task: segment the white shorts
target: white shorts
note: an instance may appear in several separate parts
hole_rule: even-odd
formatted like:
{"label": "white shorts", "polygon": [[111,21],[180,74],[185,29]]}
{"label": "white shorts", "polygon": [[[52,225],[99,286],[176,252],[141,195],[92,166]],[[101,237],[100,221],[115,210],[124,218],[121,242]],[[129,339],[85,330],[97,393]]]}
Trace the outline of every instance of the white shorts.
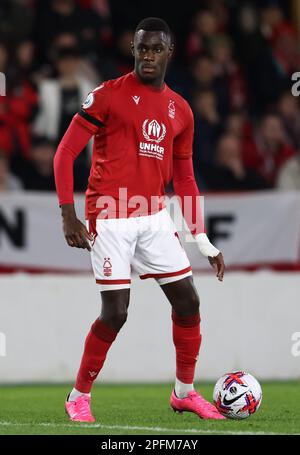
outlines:
{"label": "white shorts", "polygon": [[91,256],[92,265],[96,281],[100,286],[101,291],[130,288],[132,267],[139,275],[140,279],[155,278],[160,285],[167,284],[192,275],[190,263],[185,251],[180,242],[175,226],[166,209],[164,209],[153,215],[127,218],[105,219],[97,219],[95,223],[87,221],[87,227],[90,233],[94,235],[94,241],[90,243],[92,247]]}

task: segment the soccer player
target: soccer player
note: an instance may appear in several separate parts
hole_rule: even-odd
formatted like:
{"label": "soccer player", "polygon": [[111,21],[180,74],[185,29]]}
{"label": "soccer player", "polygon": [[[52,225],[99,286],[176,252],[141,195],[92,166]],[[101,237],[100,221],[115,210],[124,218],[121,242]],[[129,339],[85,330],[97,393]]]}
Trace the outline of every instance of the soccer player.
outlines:
{"label": "soccer player", "polygon": [[[83,355],[74,388],[67,397],[65,407],[71,421],[95,422],[90,406],[92,385],[102,368],[108,351],[126,320],[130,294],[131,264],[142,279],[155,278],[170,302],[172,310],[173,340],[176,352],[176,374],[175,387],[171,394],[170,404],[175,412],[191,411],[204,419],[224,419],[217,409],[200,395],[193,387],[195,368],[201,342],[199,304],[199,299],[193,283],[191,267],[186,254],[180,243],[175,227],[163,203],[164,188],[172,178],[176,195],[182,203],[183,214],[201,252],[215,269],[217,278],[222,282],[224,273],[224,264],[222,253],[209,242],[201,218],[197,217],[197,208],[199,193],[194,177],[192,161],[193,125],[193,114],[187,102],[164,83],[166,69],[174,48],[169,27],[164,21],[158,18],[145,18],[136,28],[132,50],[135,62],[133,71],[117,79],[106,81],[88,95],[79,113],[75,115],[58,147],[54,162],[56,185],[62,214],[64,235],[69,246],[90,250],[95,278],[100,287],[102,301],[101,314],[92,325],[85,342]],[[94,141],[92,163],[86,196],[86,227],[76,216],[73,197],[73,162],[92,137]],[[189,211],[185,205],[187,195],[193,203]]]}

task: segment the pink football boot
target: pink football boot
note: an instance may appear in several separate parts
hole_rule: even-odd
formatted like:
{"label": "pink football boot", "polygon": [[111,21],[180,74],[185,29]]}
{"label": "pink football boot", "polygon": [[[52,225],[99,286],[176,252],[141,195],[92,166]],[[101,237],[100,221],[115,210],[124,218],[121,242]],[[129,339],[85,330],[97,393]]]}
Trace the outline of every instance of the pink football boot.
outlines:
{"label": "pink football boot", "polygon": [[95,419],[91,413],[90,404],[91,399],[90,396],[84,395],[79,397],[74,401],[65,401],[65,409],[71,421],[80,422],[95,422]]}
{"label": "pink football boot", "polygon": [[170,400],[170,404],[174,411],[175,412],[183,413],[184,411],[196,413],[200,418],[205,419],[209,419],[222,420],[226,418],[209,402],[204,399],[200,394],[193,390],[189,392],[187,397],[180,399],[175,395],[175,391],[173,390]]}

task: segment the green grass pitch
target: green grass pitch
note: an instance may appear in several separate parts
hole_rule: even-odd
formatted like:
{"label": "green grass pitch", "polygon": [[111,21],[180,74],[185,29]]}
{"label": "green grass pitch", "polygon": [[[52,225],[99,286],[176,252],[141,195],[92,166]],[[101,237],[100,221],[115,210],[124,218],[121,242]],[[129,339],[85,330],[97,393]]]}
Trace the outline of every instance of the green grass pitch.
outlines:
{"label": "green grass pitch", "polygon": [[[23,434],[58,434],[75,435],[73,434],[116,435],[140,434],[145,435],[178,435],[217,434],[300,434],[300,381],[293,382],[278,382],[262,383],[263,395],[262,405],[255,415],[243,421],[228,420],[224,421],[205,421],[190,413],[175,414],[169,406],[169,399],[173,384],[137,384],[111,385],[98,383],[94,388],[93,392],[92,409],[97,420],[96,424],[82,424],[69,422],[64,410],[64,401],[67,394],[70,389],[70,385],[41,385],[1,386],[0,429],[0,434],[18,435]],[[211,401],[213,384],[197,384],[195,388]]]}

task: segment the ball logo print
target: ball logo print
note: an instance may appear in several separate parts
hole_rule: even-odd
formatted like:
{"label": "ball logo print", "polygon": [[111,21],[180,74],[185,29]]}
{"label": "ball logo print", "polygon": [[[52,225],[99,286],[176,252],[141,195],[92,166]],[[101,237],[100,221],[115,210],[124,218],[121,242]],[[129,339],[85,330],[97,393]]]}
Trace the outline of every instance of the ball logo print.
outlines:
{"label": "ball logo print", "polygon": [[[240,371],[239,372],[231,373],[228,374],[224,383],[224,386],[226,390],[234,383],[236,383],[242,385],[243,385],[243,382],[241,378],[243,377],[244,373]],[[234,390],[235,394],[237,392],[236,388],[232,390]]]}
{"label": "ball logo print", "polygon": [[163,123],[159,124],[154,118],[150,123],[148,119],[146,119],[143,124],[142,128],[143,130],[143,134],[146,140],[149,141],[159,143],[163,140],[166,134],[166,127]]}
{"label": "ball logo print", "polygon": [[260,406],[262,399],[262,391],[259,383],[251,374],[239,371],[239,372],[228,373],[220,378],[216,383],[213,394],[213,399],[216,406],[220,413],[229,418],[239,420],[244,419],[255,413]]}

